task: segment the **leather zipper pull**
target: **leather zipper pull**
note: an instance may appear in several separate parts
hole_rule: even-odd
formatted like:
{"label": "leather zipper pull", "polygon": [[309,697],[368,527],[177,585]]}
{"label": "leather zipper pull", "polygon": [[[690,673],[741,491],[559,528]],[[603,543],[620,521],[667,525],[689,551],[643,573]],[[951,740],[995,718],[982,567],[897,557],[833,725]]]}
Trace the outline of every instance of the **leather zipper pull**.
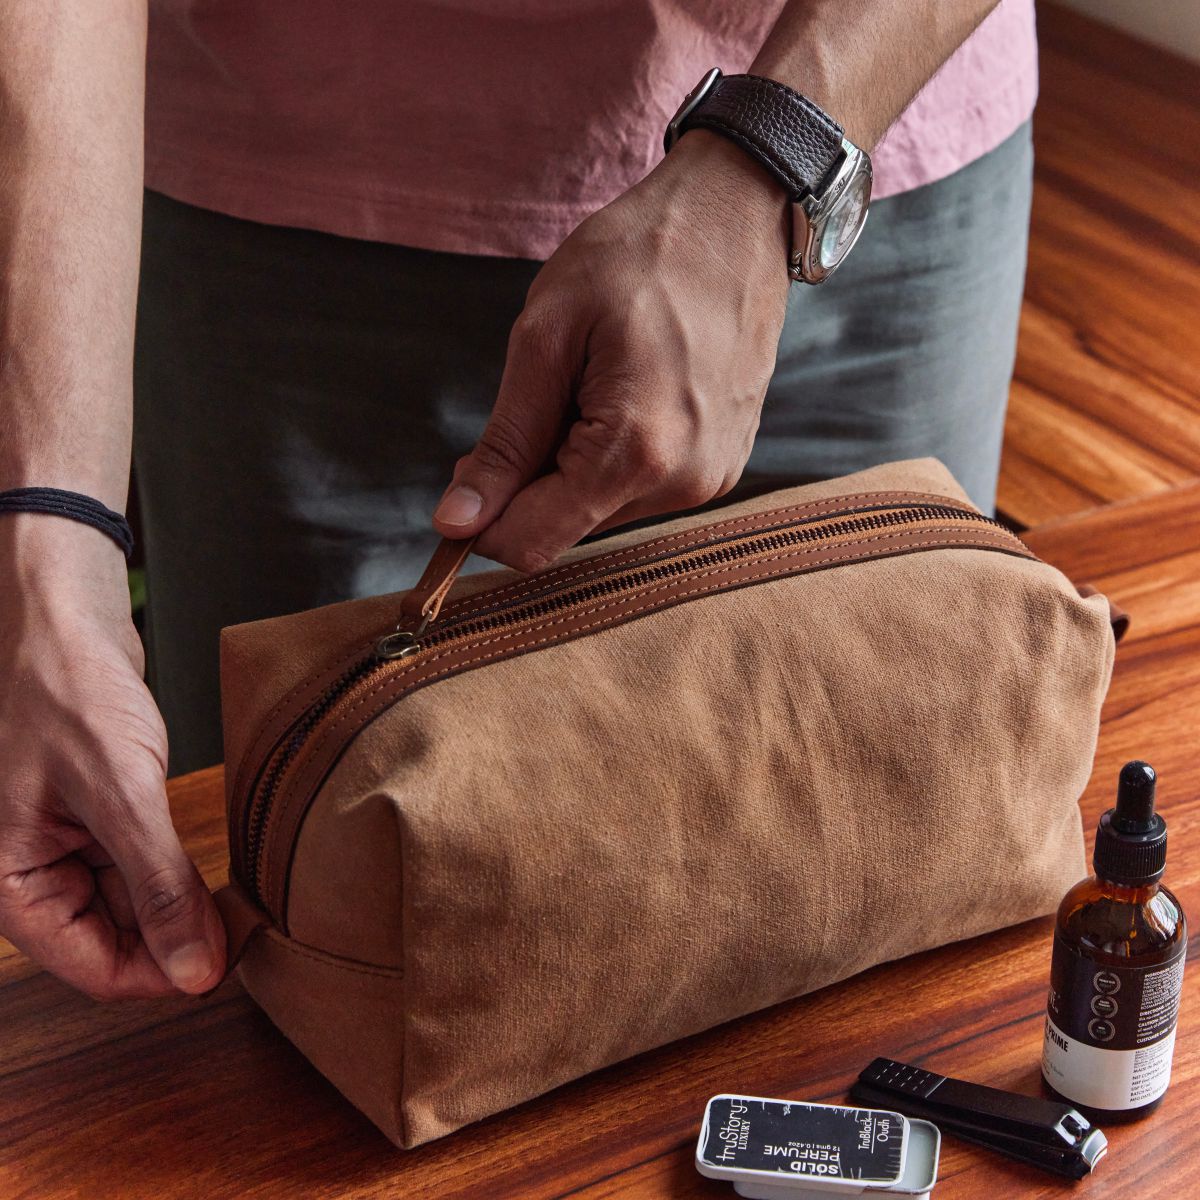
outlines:
{"label": "leather zipper pull", "polygon": [[381,639],[377,645],[377,652],[382,658],[390,659],[403,657],[419,648],[419,639],[431,622],[435,620],[462,566],[470,554],[477,538],[441,539],[418,583],[402,598],[400,605],[400,619],[395,631]]}
{"label": "leather zipper pull", "polygon": [[435,620],[448,593],[477,539],[473,537],[466,539],[442,538],[425,570],[415,586],[403,598],[400,605],[402,627],[414,628],[422,623],[427,624]]}
{"label": "leather zipper pull", "polygon": [[232,882],[215,891],[213,898],[225,926],[227,943],[225,972],[223,979],[228,978],[239,962],[251,937],[261,929],[270,925],[270,917],[249,898],[240,886]]}

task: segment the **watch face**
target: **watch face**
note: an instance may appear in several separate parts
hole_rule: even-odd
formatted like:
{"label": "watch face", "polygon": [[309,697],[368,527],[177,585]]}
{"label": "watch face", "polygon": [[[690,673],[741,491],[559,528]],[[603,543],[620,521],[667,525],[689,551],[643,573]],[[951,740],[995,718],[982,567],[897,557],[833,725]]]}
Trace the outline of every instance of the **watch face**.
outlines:
{"label": "watch face", "polygon": [[838,266],[853,245],[865,221],[870,191],[871,178],[868,172],[859,172],[852,179],[828,215],[821,232],[818,250],[819,266],[825,271],[831,271]]}
{"label": "watch face", "polygon": [[823,283],[849,255],[865,225],[871,193],[872,171],[869,156],[844,138],[843,155],[833,180],[817,195],[810,195],[793,203],[792,249],[789,259],[789,273],[793,279],[815,284]]}

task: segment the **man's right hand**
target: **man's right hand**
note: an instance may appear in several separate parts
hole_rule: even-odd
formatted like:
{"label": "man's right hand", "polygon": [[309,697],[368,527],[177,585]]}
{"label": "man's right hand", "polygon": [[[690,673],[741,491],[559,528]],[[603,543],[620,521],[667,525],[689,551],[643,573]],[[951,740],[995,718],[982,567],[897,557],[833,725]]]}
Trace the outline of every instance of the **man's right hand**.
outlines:
{"label": "man's right hand", "polygon": [[57,976],[99,1000],[207,991],[223,977],[225,933],[212,898],[172,827],[165,789],[167,732],[142,676],[143,654],[130,617],[123,559],[102,534],[86,526],[44,515],[4,515],[0,525],[0,934]]}

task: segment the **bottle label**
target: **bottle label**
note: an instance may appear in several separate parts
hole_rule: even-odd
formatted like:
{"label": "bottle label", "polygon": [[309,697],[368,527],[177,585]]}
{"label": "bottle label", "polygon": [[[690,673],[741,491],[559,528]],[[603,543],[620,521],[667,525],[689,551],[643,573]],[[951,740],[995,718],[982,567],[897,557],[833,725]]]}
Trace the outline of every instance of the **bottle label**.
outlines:
{"label": "bottle label", "polygon": [[1140,1107],[1162,1096],[1169,1083],[1186,948],[1183,942],[1172,960],[1147,967],[1104,966],[1079,954],[1055,933],[1042,1064],[1042,1071],[1047,1082],[1066,1098],[1092,1108],[1119,1111]]}

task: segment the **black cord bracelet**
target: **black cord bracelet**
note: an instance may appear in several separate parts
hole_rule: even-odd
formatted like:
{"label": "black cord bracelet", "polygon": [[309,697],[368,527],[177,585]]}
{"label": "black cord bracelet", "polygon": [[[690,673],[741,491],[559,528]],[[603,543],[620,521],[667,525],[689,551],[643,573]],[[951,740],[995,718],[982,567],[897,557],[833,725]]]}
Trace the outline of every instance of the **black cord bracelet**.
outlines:
{"label": "black cord bracelet", "polygon": [[23,487],[0,492],[0,513],[40,513],[60,516],[90,525],[110,537],[121,549],[127,559],[131,556],[134,542],[131,529],[125,517],[89,496],[56,488],[38,487]]}

